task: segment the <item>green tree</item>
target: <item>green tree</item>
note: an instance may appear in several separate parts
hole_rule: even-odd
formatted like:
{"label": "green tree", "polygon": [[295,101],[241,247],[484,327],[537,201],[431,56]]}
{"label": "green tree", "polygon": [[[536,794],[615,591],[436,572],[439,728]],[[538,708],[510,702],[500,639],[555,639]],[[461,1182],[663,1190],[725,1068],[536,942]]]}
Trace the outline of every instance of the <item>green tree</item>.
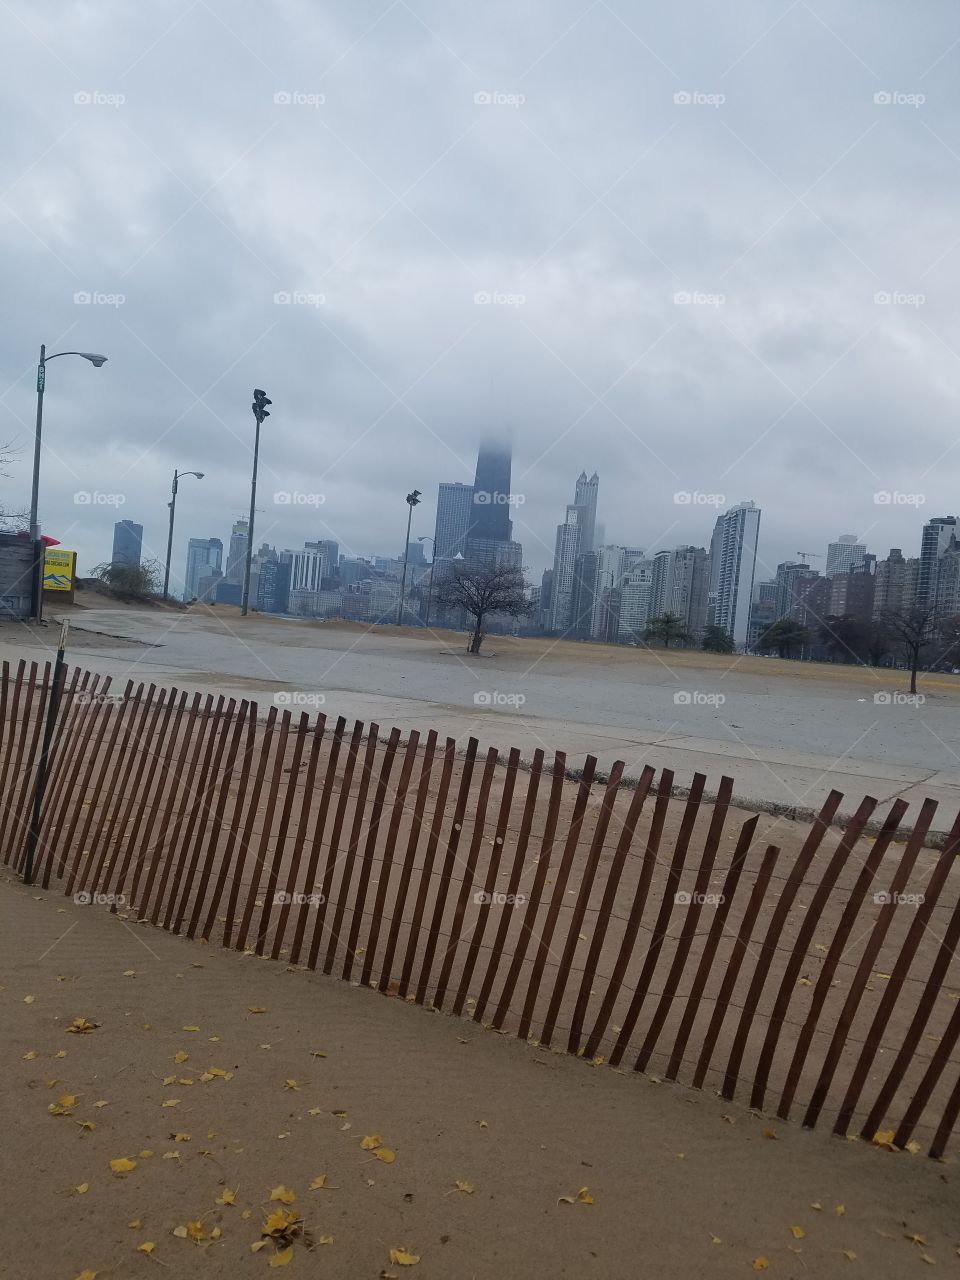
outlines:
{"label": "green tree", "polygon": [[660,641],[665,648],[669,648],[672,642],[681,643],[688,641],[691,637],[682,618],[668,611],[649,621],[642,636],[646,640],[654,639]]}
{"label": "green tree", "polygon": [[792,658],[807,643],[809,636],[808,629],[792,619],[784,617],[771,625],[760,637],[756,647],[762,652],[776,651],[780,658]]}
{"label": "green tree", "polygon": [[716,624],[709,624],[704,629],[702,641],[702,650],[723,654],[728,654],[734,651],[735,646],[733,637],[721,626]]}

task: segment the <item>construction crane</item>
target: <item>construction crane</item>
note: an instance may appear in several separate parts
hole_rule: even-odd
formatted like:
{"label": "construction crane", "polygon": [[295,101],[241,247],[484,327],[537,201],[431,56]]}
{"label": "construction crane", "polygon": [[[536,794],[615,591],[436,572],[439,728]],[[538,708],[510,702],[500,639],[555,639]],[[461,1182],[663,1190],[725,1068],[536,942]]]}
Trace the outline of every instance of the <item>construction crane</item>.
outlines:
{"label": "construction crane", "polygon": [[812,558],[823,558],[817,553],[813,553],[801,551],[795,553],[806,566],[808,560]]}

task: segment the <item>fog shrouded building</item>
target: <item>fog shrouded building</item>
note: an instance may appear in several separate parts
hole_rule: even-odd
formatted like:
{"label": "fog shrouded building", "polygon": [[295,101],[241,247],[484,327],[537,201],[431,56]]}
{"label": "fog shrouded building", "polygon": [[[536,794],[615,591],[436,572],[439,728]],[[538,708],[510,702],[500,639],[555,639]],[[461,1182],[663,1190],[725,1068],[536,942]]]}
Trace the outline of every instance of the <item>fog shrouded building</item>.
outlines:
{"label": "fog shrouded building", "polygon": [[124,519],[115,523],[111,564],[132,567],[139,567],[141,562],[143,531],[143,526],[128,519]]}
{"label": "fog shrouded building", "polygon": [[851,569],[863,565],[866,554],[866,546],[858,541],[857,536],[853,534],[841,534],[835,542],[828,544],[826,563],[824,573],[826,577],[832,577],[839,574],[845,574]]}
{"label": "fog shrouded building", "polygon": [[495,542],[510,542],[512,538],[512,522],[510,518],[511,492],[511,451],[509,445],[490,442],[480,445],[473,489],[473,501],[474,509],[470,533],[471,538]]}
{"label": "fog shrouded building", "polygon": [[708,602],[708,622],[720,626],[733,638],[736,648],[742,650],[747,645],[761,510],[752,502],[742,502],[718,517],[711,542],[710,555],[710,584]]}
{"label": "fog shrouded building", "polygon": [[183,600],[188,601],[200,595],[200,583],[202,578],[208,578],[220,575],[222,566],[223,545],[220,539],[216,538],[205,539],[191,538],[188,542],[187,558],[184,579],[185,587]]}

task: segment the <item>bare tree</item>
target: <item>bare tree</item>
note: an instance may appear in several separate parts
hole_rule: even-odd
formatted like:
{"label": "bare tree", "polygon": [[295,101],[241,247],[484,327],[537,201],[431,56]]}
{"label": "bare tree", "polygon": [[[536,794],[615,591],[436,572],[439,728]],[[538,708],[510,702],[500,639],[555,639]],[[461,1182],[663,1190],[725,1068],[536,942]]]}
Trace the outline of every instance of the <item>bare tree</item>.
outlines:
{"label": "bare tree", "polygon": [[921,652],[937,636],[936,606],[928,605],[883,613],[883,622],[892,640],[900,646],[910,666],[910,694],[917,694],[916,684]]}
{"label": "bare tree", "polygon": [[525,594],[527,586],[522,570],[505,566],[471,564],[466,562],[461,565],[452,565],[441,581],[436,593],[436,602],[440,608],[463,610],[473,618],[474,625],[468,652],[474,654],[479,653],[484,636],[483,629],[484,620],[490,615],[499,614],[517,618],[530,614],[531,605]]}
{"label": "bare tree", "polygon": [[[0,504],[0,532],[14,532],[19,528],[25,527],[28,516],[27,511],[16,511],[8,510]],[[16,452],[11,441],[0,444],[0,477],[9,477],[7,467],[14,459]]]}

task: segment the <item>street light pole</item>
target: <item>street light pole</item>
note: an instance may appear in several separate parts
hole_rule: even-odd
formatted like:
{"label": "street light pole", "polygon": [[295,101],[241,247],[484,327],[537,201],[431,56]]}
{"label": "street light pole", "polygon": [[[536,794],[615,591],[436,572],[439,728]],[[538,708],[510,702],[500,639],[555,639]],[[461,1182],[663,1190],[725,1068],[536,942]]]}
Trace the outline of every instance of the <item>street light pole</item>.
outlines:
{"label": "street light pole", "polygon": [[248,544],[246,554],[244,581],[241,608],[241,616],[246,617],[248,613],[250,581],[252,562],[257,476],[260,432],[260,428],[264,419],[270,415],[265,406],[273,403],[262,389],[255,389],[252,407],[256,422],[251,491],[250,514],[248,524]]}
{"label": "street light pole", "polygon": [[169,520],[168,536],[162,597],[165,602],[168,598],[168,594],[172,552],[176,501],[178,490],[178,479],[185,475],[192,475],[199,479],[204,478],[204,473],[193,471],[178,472],[174,470],[171,501],[168,505],[170,513]]}
{"label": "street light pole", "polygon": [[434,538],[425,535],[418,537],[418,542],[431,541],[431,565],[428,589],[427,606],[424,626],[429,628],[429,623],[432,599],[433,575],[435,566],[436,550],[436,543]]}
{"label": "street light pole", "polygon": [[39,494],[42,424],[46,364],[51,360],[66,355],[76,355],[87,360],[99,369],[107,360],[107,356],[86,352],[62,352],[47,356],[45,344],[41,344],[37,375],[37,402],[29,532],[29,536],[33,546],[35,560],[31,607],[31,617],[39,622],[42,616],[43,572],[43,551],[39,528]]}
{"label": "street light pole", "polygon": [[405,500],[408,505],[408,519],[404,552],[404,557],[401,589],[398,607],[397,626],[402,625],[402,620],[409,549],[409,542],[413,508],[420,503],[420,490],[414,490],[406,496]]}

